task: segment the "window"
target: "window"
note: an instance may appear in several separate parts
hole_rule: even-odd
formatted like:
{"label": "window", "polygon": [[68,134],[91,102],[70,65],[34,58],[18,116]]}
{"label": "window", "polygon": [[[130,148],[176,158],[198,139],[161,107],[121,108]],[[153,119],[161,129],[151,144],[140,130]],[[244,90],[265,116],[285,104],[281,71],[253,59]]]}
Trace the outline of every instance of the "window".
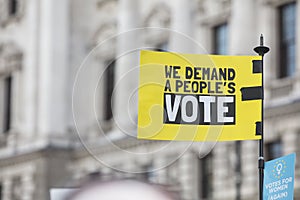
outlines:
{"label": "window", "polygon": [[166,42],[162,43],[158,45],[157,46],[154,50],[156,51],[167,52],[168,48],[168,44],[169,43]]}
{"label": "window", "polygon": [[140,173],[140,177],[142,181],[150,182],[154,182],[155,180],[154,181],[155,177],[155,172],[153,170],[153,165],[151,162],[150,164],[144,165],[142,167],[142,173]]}
{"label": "window", "polygon": [[226,23],[219,25],[213,28],[213,53],[215,54],[219,54],[223,55],[228,53],[228,27],[227,23]]}
{"label": "window", "polygon": [[18,0],[9,0],[8,4],[9,3],[8,11],[9,15],[10,16],[14,16],[16,15],[18,10],[17,11],[18,7]]}
{"label": "window", "polygon": [[1,26],[5,26],[11,22],[14,21],[21,19],[23,9],[24,5],[24,1],[16,0],[0,0],[0,24]]}
{"label": "window", "polygon": [[[14,86],[14,82],[18,80],[18,75],[22,66],[22,53],[20,52],[18,47],[13,44],[4,44],[0,46],[2,50],[0,53],[0,133],[8,133],[12,129],[13,119],[13,100],[19,98],[18,93],[14,94],[13,92]],[[15,111],[18,112],[18,110]]]}
{"label": "window", "polygon": [[113,117],[112,108],[113,105],[112,104],[113,99],[112,97],[114,88],[115,70],[115,60],[110,60],[112,61],[107,62],[107,67],[105,70],[105,95],[104,93],[105,98],[104,111],[105,109],[104,118],[104,119],[108,121],[109,120]]}
{"label": "window", "polygon": [[201,174],[200,190],[201,192],[200,197],[204,199],[212,199],[213,183],[213,165],[212,160],[213,162],[213,158],[212,154],[210,154],[200,160]]}
{"label": "window", "polygon": [[266,160],[271,160],[279,157],[282,156],[282,144],[280,140],[276,140],[276,141],[269,143],[266,145]]}
{"label": "window", "polygon": [[278,77],[281,78],[292,76],[295,72],[296,68],[296,62],[295,64],[296,56],[296,43],[295,45],[296,37],[296,3],[289,3],[279,7],[279,42],[280,56],[278,56],[280,60],[279,65],[280,63],[280,66],[278,72]]}
{"label": "window", "polygon": [[88,180],[91,181],[95,181],[99,180],[101,176],[101,172],[99,171],[95,171],[88,174]]}
{"label": "window", "polygon": [[12,86],[12,76],[10,75],[4,78],[4,88],[3,86],[4,92],[4,107],[3,124],[3,130],[1,130],[5,133],[9,131],[11,124],[11,104]]}
{"label": "window", "polygon": [[2,195],[3,191],[2,193],[3,189],[2,184],[0,184],[0,200],[4,199],[2,197]]}

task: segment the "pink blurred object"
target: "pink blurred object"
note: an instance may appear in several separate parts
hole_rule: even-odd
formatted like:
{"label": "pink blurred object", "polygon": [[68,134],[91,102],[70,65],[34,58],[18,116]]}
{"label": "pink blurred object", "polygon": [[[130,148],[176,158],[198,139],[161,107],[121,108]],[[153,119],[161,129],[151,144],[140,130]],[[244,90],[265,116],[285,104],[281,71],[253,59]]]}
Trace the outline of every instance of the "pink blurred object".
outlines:
{"label": "pink blurred object", "polygon": [[148,184],[132,180],[120,180],[122,181],[101,182],[97,182],[84,187],[79,190],[72,195],[66,200],[142,200],[174,200],[171,195],[171,194],[165,191],[158,186]]}

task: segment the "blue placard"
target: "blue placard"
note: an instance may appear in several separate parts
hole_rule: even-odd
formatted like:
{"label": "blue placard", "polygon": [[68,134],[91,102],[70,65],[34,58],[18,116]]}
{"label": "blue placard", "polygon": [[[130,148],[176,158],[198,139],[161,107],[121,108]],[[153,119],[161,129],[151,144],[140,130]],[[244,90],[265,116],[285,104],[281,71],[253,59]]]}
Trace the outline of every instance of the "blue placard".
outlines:
{"label": "blue placard", "polygon": [[264,200],[293,200],[294,186],[294,180],[295,162],[296,154],[294,153],[267,162],[265,163],[264,182],[264,190],[263,188],[264,196]]}

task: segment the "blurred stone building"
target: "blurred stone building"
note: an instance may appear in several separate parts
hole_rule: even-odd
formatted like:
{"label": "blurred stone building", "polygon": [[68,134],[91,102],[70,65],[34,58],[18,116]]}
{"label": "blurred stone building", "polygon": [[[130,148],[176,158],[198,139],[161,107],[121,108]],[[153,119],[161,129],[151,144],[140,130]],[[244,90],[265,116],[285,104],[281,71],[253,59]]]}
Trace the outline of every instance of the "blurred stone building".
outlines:
{"label": "blurred stone building", "polygon": [[[183,200],[210,199],[222,200],[239,199],[251,200],[258,198],[258,172],[257,168],[258,146],[257,141],[210,143],[169,142],[136,140],[137,101],[139,49],[149,49],[190,53],[203,53],[245,55],[255,55],[252,49],[258,45],[259,34],[264,33],[266,45],[272,49],[265,57],[265,151],[267,160],[293,152],[300,154],[300,70],[299,57],[300,5],[297,1],[285,0],[195,0],[190,1],[178,0],[171,1],[163,0],[144,1],[136,0],[0,0],[0,166],[0,200],[50,200],[49,189],[55,188],[79,186],[89,180],[105,180],[133,178],[161,185]],[[300,199],[300,166],[296,164],[295,199]]]}

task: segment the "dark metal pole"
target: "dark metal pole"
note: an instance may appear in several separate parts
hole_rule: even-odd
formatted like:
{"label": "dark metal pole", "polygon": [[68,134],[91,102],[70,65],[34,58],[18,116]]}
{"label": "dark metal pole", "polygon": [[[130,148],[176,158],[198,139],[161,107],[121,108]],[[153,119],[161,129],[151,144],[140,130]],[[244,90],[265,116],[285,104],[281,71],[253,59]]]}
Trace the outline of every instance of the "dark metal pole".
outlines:
{"label": "dark metal pole", "polygon": [[268,47],[264,46],[264,41],[263,36],[261,33],[260,40],[260,46],[255,47],[254,50],[255,52],[261,56],[262,56],[262,65],[261,63],[262,71],[262,105],[261,103],[262,114],[261,131],[261,138],[259,141],[259,156],[258,160],[259,176],[259,199],[262,200],[263,200],[263,191],[264,171],[264,128],[264,85],[264,72],[263,74],[264,69],[263,65],[264,61],[264,54],[265,54],[270,50]]}
{"label": "dark metal pole", "polygon": [[242,182],[241,165],[241,141],[237,141],[235,144],[236,160],[235,166],[236,176],[236,196],[235,200],[241,200],[241,186]]}

